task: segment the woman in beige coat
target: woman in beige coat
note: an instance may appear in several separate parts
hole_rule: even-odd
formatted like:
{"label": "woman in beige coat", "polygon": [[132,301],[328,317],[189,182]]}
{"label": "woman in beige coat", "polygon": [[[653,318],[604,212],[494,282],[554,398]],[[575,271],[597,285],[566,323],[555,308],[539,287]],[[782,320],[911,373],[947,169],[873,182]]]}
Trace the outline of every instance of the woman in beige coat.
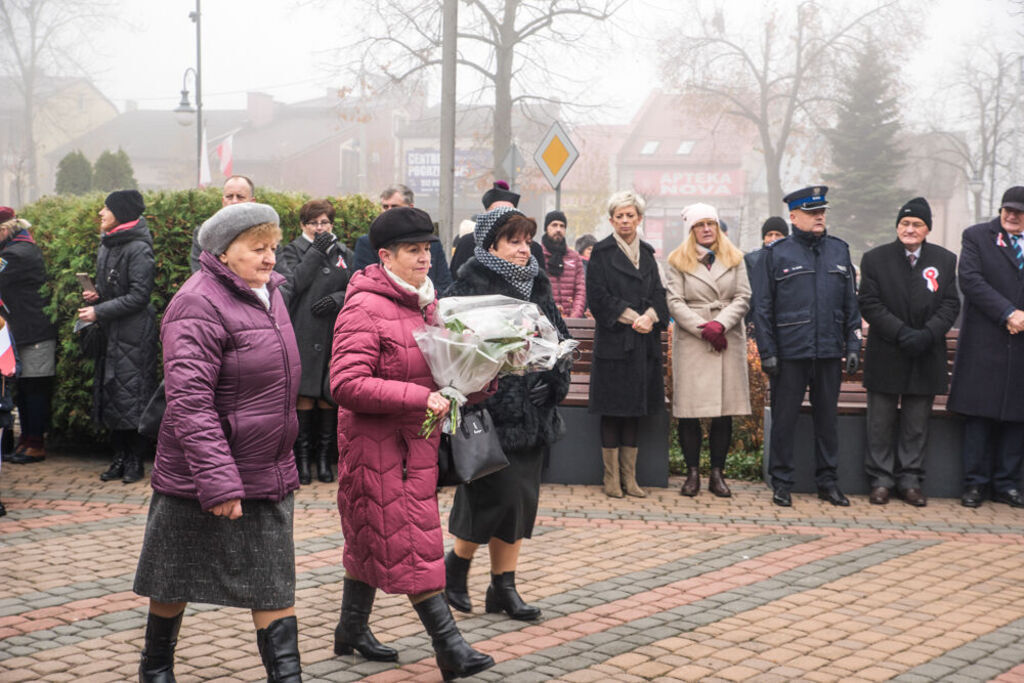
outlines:
{"label": "woman in beige coat", "polygon": [[669,255],[666,284],[668,309],[674,321],[673,346],[673,414],[678,420],[678,437],[688,469],[687,478],[681,490],[682,495],[695,496],[700,489],[699,460],[702,438],[701,418],[711,418],[709,437],[711,464],[709,490],[717,496],[728,497],[731,493],[723,477],[725,458],[732,440],[732,415],[750,414],[744,317],[749,307],[751,292],[742,254],[720,230],[717,211],[708,204],[692,204],[681,212],[688,237]]}

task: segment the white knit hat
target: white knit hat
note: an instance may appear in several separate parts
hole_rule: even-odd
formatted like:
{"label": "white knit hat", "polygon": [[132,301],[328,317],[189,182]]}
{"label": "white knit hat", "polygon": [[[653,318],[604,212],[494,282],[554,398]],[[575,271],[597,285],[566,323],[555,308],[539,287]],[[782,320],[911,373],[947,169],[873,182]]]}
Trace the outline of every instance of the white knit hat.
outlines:
{"label": "white knit hat", "polygon": [[717,210],[709,204],[699,203],[686,206],[681,212],[684,225],[684,230],[687,234],[697,222],[708,219],[714,220],[716,223],[720,223]]}

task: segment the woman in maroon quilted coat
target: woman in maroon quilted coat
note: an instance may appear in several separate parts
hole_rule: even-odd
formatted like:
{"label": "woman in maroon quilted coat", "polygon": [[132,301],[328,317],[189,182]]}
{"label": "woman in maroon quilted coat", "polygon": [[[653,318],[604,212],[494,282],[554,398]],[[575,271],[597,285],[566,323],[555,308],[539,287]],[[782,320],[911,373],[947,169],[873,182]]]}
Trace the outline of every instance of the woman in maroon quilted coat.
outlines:
{"label": "woman in maroon quilted coat", "polygon": [[268,205],[246,202],[221,208],[200,230],[201,266],[172,298],[162,322],[166,408],[161,422],[152,479],[153,493],[134,586],[135,593],[151,598],[139,681],[173,682],[173,654],[186,603],[201,602],[250,609],[257,632],[257,643],[270,681],[293,683],[301,680],[295,611],[295,568],[293,534],[293,493],[299,486],[292,449],[297,431],[295,407],[300,374],[299,352],[279,287],[285,279],[272,271],[281,234],[276,211]]}
{"label": "woman in maroon quilted coat", "polygon": [[345,541],[343,558],[345,577],[340,620],[335,632],[334,653],[349,654],[354,650],[371,660],[396,661],[397,651],[379,644],[367,625],[376,589],[408,595],[431,639],[444,680],[474,674],[494,665],[493,658],[472,649],[458,631],[442,592],[444,586],[443,541],[436,495],[438,431],[426,439],[418,434],[427,409],[444,414],[449,403],[439,392],[411,333],[433,319],[436,303],[434,288],[427,275],[430,265],[430,242],[437,241],[429,215],[418,208],[398,207],[382,213],[371,225],[369,237],[381,260],[351,277],[344,306],[336,322],[331,365],[331,393],[338,405],[339,483],[338,504]]}

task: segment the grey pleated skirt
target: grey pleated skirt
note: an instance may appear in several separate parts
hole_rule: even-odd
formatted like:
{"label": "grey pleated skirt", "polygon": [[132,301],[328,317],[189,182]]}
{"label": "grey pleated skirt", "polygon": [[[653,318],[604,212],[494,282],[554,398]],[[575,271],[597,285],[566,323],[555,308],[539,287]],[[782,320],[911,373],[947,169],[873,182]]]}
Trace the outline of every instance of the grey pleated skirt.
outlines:
{"label": "grey pleated skirt", "polygon": [[154,493],[150,505],[144,539],[134,583],[134,592],[161,602],[197,602],[259,610],[283,609],[294,605],[295,585],[295,566],[293,532],[293,493],[278,502],[262,500],[242,500],[243,516],[235,521],[202,511],[199,501]]}

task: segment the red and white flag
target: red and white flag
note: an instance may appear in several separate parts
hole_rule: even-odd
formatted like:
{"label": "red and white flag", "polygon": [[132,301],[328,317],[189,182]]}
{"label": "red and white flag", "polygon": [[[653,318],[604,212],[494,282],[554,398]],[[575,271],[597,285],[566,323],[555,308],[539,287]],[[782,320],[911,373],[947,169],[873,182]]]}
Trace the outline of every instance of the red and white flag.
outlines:
{"label": "red and white flag", "polygon": [[219,167],[220,171],[225,177],[229,177],[233,175],[233,135],[229,135],[216,147],[216,151],[219,161]]}
{"label": "red and white flag", "polygon": [[6,322],[0,317],[0,374],[9,377],[15,375],[16,365],[15,355],[8,328]]}

